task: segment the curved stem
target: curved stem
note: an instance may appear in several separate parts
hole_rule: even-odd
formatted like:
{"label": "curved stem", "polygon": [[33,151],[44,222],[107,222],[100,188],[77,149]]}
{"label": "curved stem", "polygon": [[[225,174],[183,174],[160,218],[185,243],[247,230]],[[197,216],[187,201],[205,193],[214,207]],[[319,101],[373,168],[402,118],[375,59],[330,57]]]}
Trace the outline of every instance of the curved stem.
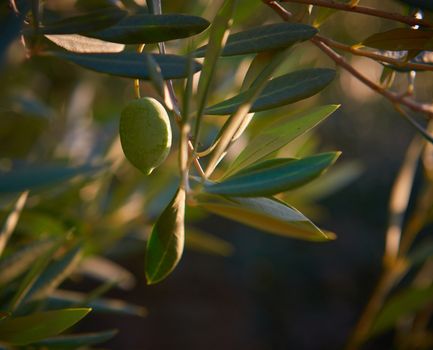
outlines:
{"label": "curved stem", "polygon": [[354,55],[370,58],[377,61],[388,63],[394,65],[399,68],[405,68],[414,70],[433,71],[433,65],[424,64],[420,63],[414,63],[406,61],[402,61],[394,58],[379,54],[374,52],[363,50],[358,49],[352,46],[341,43],[332,39],[328,38],[318,35],[315,36],[322,42],[333,48],[348,52]]}
{"label": "curved stem", "polygon": [[283,0],[280,2],[287,2],[304,4],[335,9],[377,17],[378,17],[406,24],[412,26],[419,25],[417,26],[432,27],[433,25],[427,21],[410,16],[402,15],[398,13],[389,12],[369,7],[348,4],[340,2],[329,0]]}

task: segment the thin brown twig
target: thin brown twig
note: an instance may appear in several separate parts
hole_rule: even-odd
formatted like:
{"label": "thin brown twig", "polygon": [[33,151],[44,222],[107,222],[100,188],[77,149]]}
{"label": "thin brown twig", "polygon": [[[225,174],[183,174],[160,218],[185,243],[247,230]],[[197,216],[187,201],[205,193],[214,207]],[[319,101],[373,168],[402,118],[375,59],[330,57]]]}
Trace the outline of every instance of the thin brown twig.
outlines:
{"label": "thin brown twig", "polygon": [[[324,42],[320,36],[315,36],[309,40],[316,45],[320,49],[339,66],[346,70],[359,80],[372,89],[386,98],[394,104],[400,105],[404,105],[413,111],[423,113],[429,118],[433,118],[433,106],[429,104],[419,103],[408,96],[395,93],[387,90],[366,77],[347,62],[345,58],[336,52],[328,45]],[[275,2],[271,0],[261,0],[266,4],[272,8],[283,20],[287,21],[290,13],[281,6],[277,7],[270,5]]]}
{"label": "thin brown twig", "polygon": [[429,118],[433,118],[433,106],[429,104],[420,103],[407,96],[399,94],[386,90],[366,77],[347,62],[346,59],[337,53],[325,43],[320,40],[320,38],[312,37],[311,41],[339,66],[346,70],[359,80],[372,89],[386,98],[394,104],[404,105],[413,111],[423,113]]}
{"label": "thin brown twig", "polygon": [[404,61],[383,55],[374,52],[363,50],[358,49],[352,46],[344,44],[335,40],[318,35],[315,36],[322,42],[333,48],[348,52],[354,55],[370,58],[376,61],[379,61],[391,64],[399,68],[406,68],[412,70],[416,70],[433,71],[433,65]]}
{"label": "thin brown twig", "polygon": [[331,0],[283,0],[280,2],[287,2],[305,4],[335,9],[367,15],[371,16],[378,17],[402,23],[412,26],[418,25],[419,26],[429,27],[433,27],[433,23],[431,23],[422,19],[414,18],[416,17],[402,15],[398,13],[384,11],[369,7],[348,4],[340,2],[336,2]]}

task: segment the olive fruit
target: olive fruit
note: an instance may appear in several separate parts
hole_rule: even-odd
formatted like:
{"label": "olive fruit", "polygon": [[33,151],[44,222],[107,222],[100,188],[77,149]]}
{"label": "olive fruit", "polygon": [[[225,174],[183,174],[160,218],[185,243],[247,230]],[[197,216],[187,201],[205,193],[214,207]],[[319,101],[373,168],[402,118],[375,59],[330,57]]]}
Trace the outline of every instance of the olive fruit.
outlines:
{"label": "olive fruit", "polygon": [[172,133],[169,118],[167,112],[160,102],[152,98],[145,97],[129,102],[124,108],[121,113],[119,129],[121,143],[123,151],[127,159],[137,168],[148,175],[165,160],[169,153],[172,141]]}

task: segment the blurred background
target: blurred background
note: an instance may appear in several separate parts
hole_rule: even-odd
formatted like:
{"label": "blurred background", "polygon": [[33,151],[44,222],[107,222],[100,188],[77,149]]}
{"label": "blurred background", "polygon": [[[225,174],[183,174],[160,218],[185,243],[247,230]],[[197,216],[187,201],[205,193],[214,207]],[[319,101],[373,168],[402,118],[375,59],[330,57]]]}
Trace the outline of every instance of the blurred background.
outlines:
{"label": "blurred background", "polygon": [[[144,259],[145,241],[152,223],[176,190],[176,154],[147,179],[123,159],[117,136],[119,116],[123,106],[134,97],[132,80],[117,78],[91,72],[54,58],[34,57],[27,59],[19,40],[10,47],[0,74],[0,168],[5,170],[25,162],[48,163],[54,160],[77,164],[85,162],[110,161],[109,169],[101,176],[35,193],[30,197],[23,220],[18,227],[17,246],[35,237],[60,234],[74,227],[75,234],[85,239],[87,257],[101,255],[119,265],[108,265],[107,275],[119,273],[123,282],[106,294],[146,308],[146,316],[88,315],[76,328],[83,331],[117,328],[120,332],[103,347],[109,349],[250,349],[254,350],[287,349],[339,349],[343,347],[367,300],[380,272],[390,190],[414,131],[387,102],[340,69],[334,82],[320,94],[296,104],[255,115],[250,134],[259,133],[261,124],[300,109],[327,104],[341,104],[341,108],[316,129],[283,151],[287,155],[307,154],[316,151],[342,150],[343,154],[334,168],[318,181],[282,197],[320,226],[337,234],[338,240],[326,243],[312,243],[275,236],[190,208],[187,214],[187,246],[181,262],[173,274],[156,286],[147,286],[144,277]],[[320,28],[322,34],[348,44],[356,44],[373,33],[394,27],[393,23],[360,15],[341,12],[336,14]],[[240,56],[220,59],[211,104],[237,92],[252,57]],[[259,0],[241,0],[232,26],[234,31],[281,20]],[[280,69],[285,72],[307,67],[334,67],[333,63],[308,42],[295,46]],[[199,15],[211,21],[221,1],[162,1],[164,12],[178,12]],[[104,275],[94,261],[81,265],[79,274],[66,282],[64,286],[79,291],[90,292]],[[367,76],[378,81],[383,67],[366,59],[348,57],[349,61]],[[431,101],[433,96],[431,73],[418,73],[416,97],[424,101]],[[365,1],[362,5],[405,11],[397,1]],[[393,342],[390,334],[372,340],[367,349],[386,349]],[[206,124],[208,141],[216,134],[224,119],[214,116]],[[168,52],[185,53],[190,40],[167,42]],[[393,86],[394,91],[404,91],[407,84],[407,74],[399,74]],[[71,1],[46,1],[46,7],[54,9],[70,5]],[[157,96],[150,84],[142,83],[142,96]],[[205,34],[194,38],[194,44],[199,47],[206,38]],[[184,86],[178,81],[175,86],[180,97]],[[295,13],[302,11],[302,6],[289,5]],[[54,45],[48,42],[41,43],[45,49]]]}

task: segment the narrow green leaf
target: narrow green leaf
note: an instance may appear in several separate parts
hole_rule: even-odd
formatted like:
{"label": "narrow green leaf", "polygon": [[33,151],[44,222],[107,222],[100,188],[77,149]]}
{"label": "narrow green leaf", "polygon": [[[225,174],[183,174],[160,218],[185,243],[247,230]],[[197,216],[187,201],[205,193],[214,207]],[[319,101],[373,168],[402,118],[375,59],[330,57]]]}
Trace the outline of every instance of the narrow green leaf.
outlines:
{"label": "narrow green leaf", "polygon": [[54,240],[44,240],[30,243],[20,250],[2,260],[0,264],[0,285],[5,285],[30,268],[30,266],[34,264],[36,260],[49,251],[54,245],[56,241]]}
{"label": "narrow green leaf", "polygon": [[[254,112],[261,111],[281,106],[301,100],[312,96],[320,91],[328,85],[335,78],[335,71],[331,69],[319,68],[312,68],[298,71],[286,74],[282,76],[270,80],[250,109],[250,112]],[[234,113],[239,106],[241,105],[248,95],[248,90],[227,100],[206,108],[204,113],[212,115],[225,115]]]}
{"label": "narrow green leaf", "polygon": [[319,107],[303,112],[288,120],[281,120],[274,123],[267,129],[251,140],[237,158],[232,163],[224,176],[225,178],[233,174],[237,170],[251,165],[271,154],[277,151],[296,138],[313,128],[335,111],[340,105],[328,105]]}
{"label": "narrow green leaf", "polygon": [[241,104],[236,108],[236,112],[229,117],[222,129],[221,136],[216,144],[215,148],[209,161],[205,173],[207,179],[211,175],[218,164],[224,157],[228,148],[235,138],[239,137],[239,133],[242,132],[242,128],[246,127],[252,117],[248,112],[253,104],[264,89],[269,79],[278,66],[283,62],[286,56],[287,50],[279,51],[259,74],[254,82],[251,86],[245,93],[245,97]]}
{"label": "narrow green leaf", "polygon": [[101,10],[90,12],[86,14],[62,19],[55,22],[44,24],[38,28],[40,34],[84,34],[105,28],[115,24],[121,20],[127,13],[117,8],[106,8]]}
{"label": "narrow green leaf", "polygon": [[54,350],[77,349],[85,346],[86,348],[90,345],[92,345],[105,342],[110,339],[114,337],[118,332],[117,330],[110,330],[102,332],[86,333],[71,335],[59,336],[45,339],[32,345],[38,347],[45,349]]}
{"label": "narrow green leaf", "polygon": [[59,259],[57,261],[51,262],[47,269],[42,273],[33,285],[28,294],[28,298],[35,299],[39,299],[45,297],[58,287],[71,273],[77,266],[82,256],[82,247],[78,245],[71,249]]}
{"label": "narrow green leaf", "polygon": [[199,195],[197,198],[197,205],[210,212],[217,215],[236,221],[263,231],[283,236],[313,241],[326,241],[333,238],[333,235],[328,235],[323,232],[301,213],[294,208],[283,202],[272,198],[266,198],[262,197],[256,198],[250,198],[222,197],[214,195]]}
{"label": "narrow green leaf", "polygon": [[392,328],[398,319],[404,316],[407,316],[421,309],[425,306],[433,301],[433,285],[425,288],[417,288],[411,287],[407,288],[388,300],[376,318],[370,330],[369,335],[370,337],[384,332]]}
{"label": "narrow green leaf", "polygon": [[179,262],[183,252],[184,244],[184,225],[185,203],[185,190],[179,189],[172,200],[160,216],[154,226],[146,247],[146,261],[145,268],[147,283],[152,284],[159,282],[168,276],[173,270]]}
{"label": "narrow green leaf", "polygon": [[118,299],[104,298],[99,298],[88,301],[88,295],[83,293],[61,290],[55,290],[46,300],[47,307],[51,309],[66,308],[82,306],[87,306],[91,308],[93,313],[112,314],[121,315],[138,316],[143,317],[147,315],[147,311],[144,307],[128,303]]}
{"label": "narrow green leaf", "polygon": [[51,311],[39,312],[34,313],[28,316],[16,317],[10,317],[0,321],[0,341],[15,345],[27,345],[45,338],[54,336],[69,328],[79,321],[92,310],[89,308],[79,308],[75,309],[67,309]]}
{"label": "narrow green leaf", "polygon": [[127,44],[156,43],[171,40],[189,37],[203,31],[208,27],[210,23],[202,17],[178,14],[165,14],[161,15],[145,14],[139,14],[129,15],[121,20],[115,25],[105,29],[88,35],[95,38],[107,41]]}
{"label": "narrow green leaf", "polygon": [[256,54],[249,67],[244,77],[240,91],[246,91],[253,83],[256,80],[260,73],[271,61],[274,56],[275,56],[275,52],[263,52]]}
{"label": "narrow green leaf", "polygon": [[[314,28],[304,24],[283,22],[274,24],[266,25],[250,29],[230,35],[221,53],[222,56],[230,56],[247,54],[286,48],[298,42],[307,40],[314,36],[318,31]],[[207,49],[207,45],[198,49],[195,53],[195,57],[203,57]]]}
{"label": "narrow green leaf", "polygon": [[45,35],[46,38],[54,43],[59,46],[69,51],[79,53],[114,53],[123,51],[126,45],[104,41],[94,38],[90,38],[76,34],[64,34],[62,35]]}
{"label": "narrow green leaf", "polygon": [[378,49],[399,51],[404,50],[433,50],[433,30],[425,30],[406,28],[397,28],[391,30],[374,34],[369,37],[362,42],[362,45]]}
{"label": "narrow green leaf", "polygon": [[[66,52],[57,52],[51,54],[57,57],[68,60],[85,68],[99,72],[130,78],[139,79],[150,80],[151,78],[148,66],[142,54],[135,52],[107,53],[105,54],[78,54]],[[160,67],[162,75],[165,79],[172,79],[187,77],[187,60],[185,57],[173,55],[164,55],[152,54],[153,57]],[[194,72],[201,70],[201,65],[194,61]]]}
{"label": "narrow green leaf", "polygon": [[319,27],[327,21],[333,14],[337,12],[337,10],[329,8],[319,7],[318,7],[316,11],[316,16],[313,22],[313,26],[317,28]]}
{"label": "narrow green leaf", "polygon": [[263,162],[264,167],[260,167],[260,164],[256,164],[251,168],[243,170],[241,174],[235,174],[219,183],[206,184],[204,188],[206,192],[214,194],[244,197],[250,197],[269,196],[289,190],[300,186],[311,181],[322,174],[330,165],[334,163],[339,156],[341,152],[330,152],[316,155],[297,160],[289,159],[276,164],[273,160],[270,167],[268,161]]}
{"label": "narrow green leaf", "polygon": [[201,72],[198,84],[197,93],[197,111],[195,127],[193,139],[194,139],[194,147],[196,149],[199,141],[200,133],[201,121],[204,109],[206,105],[211,86],[215,73],[218,60],[222,49],[226,43],[232,23],[232,19],[237,2],[237,0],[225,0],[216,16],[213,20],[210,28],[209,41],[205,54],[202,72]]}
{"label": "narrow green leaf", "polygon": [[102,166],[95,166],[87,164],[76,167],[72,167],[60,165],[30,165],[5,172],[0,172],[0,193],[13,193],[49,187],[71,179],[79,175],[87,175],[102,169]]}

